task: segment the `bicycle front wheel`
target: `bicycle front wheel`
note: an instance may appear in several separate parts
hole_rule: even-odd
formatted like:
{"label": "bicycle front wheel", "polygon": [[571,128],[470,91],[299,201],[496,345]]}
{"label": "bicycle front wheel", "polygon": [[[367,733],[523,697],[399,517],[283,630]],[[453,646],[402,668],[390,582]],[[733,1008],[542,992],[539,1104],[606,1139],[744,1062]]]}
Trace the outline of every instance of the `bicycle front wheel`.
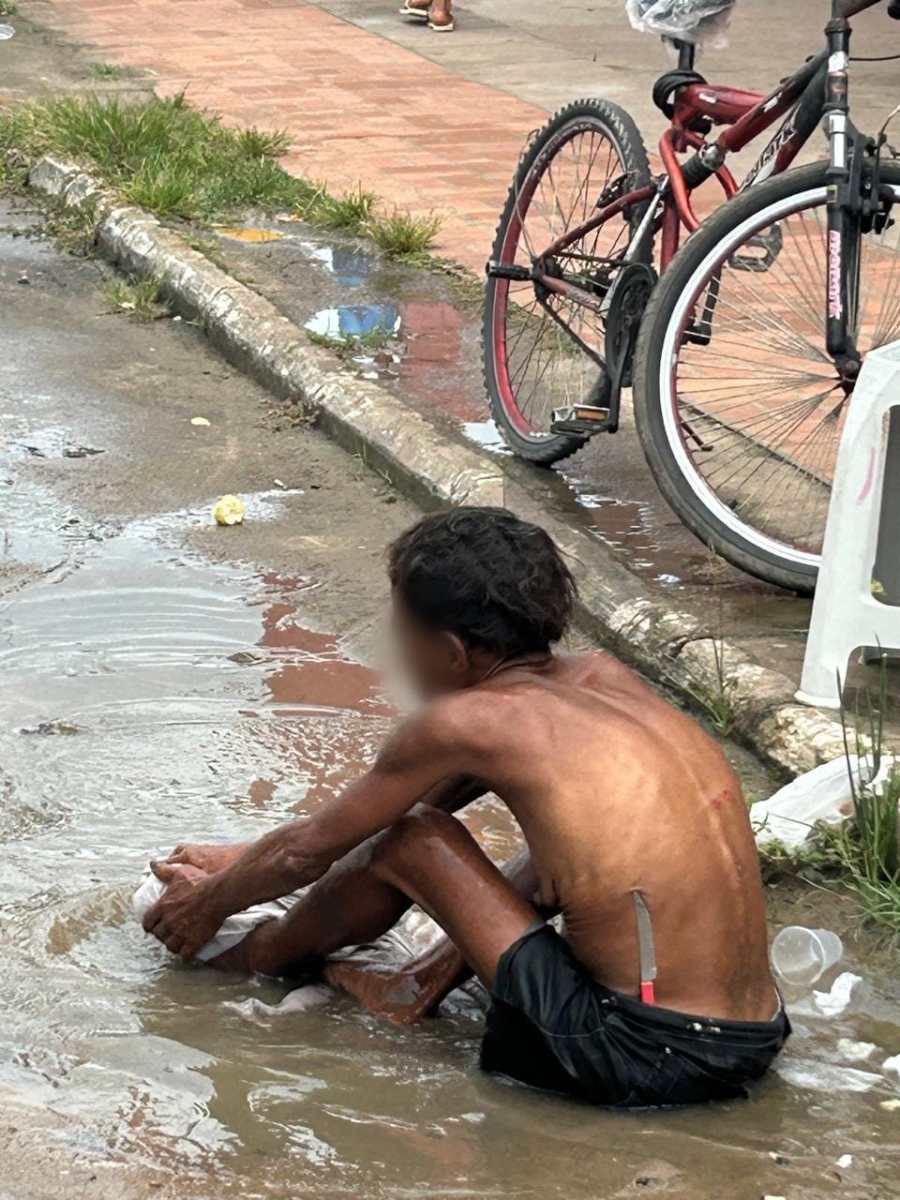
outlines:
{"label": "bicycle front wheel", "polygon": [[[814,164],[755,186],[719,210],[683,247],[658,286],[645,315],[636,355],[634,399],[636,422],[647,459],[665,497],[689,528],[723,557],[757,577],[802,592],[812,592],[817,577],[838,448],[852,394],[852,381],[842,380],[825,347],[827,249],[826,164]],[[900,244],[896,220],[861,236],[852,333],[862,354],[900,337]],[[886,163],[882,178],[900,201],[900,166]]]}

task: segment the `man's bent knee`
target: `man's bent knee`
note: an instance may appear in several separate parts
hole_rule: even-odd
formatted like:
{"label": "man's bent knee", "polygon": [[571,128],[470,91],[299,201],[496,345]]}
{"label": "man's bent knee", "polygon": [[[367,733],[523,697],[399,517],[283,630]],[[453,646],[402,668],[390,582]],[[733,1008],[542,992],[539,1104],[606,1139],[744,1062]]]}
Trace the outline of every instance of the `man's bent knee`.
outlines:
{"label": "man's bent knee", "polygon": [[379,837],[377,843],[372,849],[372,865],[376,872],[390,874],[392,869],[402,865],[412,855],[416,855],[440,845],[458,844],[462,840],[469,841],[471,836],[465,828],[455,817],[428,805],[418,805],[395,823]]}

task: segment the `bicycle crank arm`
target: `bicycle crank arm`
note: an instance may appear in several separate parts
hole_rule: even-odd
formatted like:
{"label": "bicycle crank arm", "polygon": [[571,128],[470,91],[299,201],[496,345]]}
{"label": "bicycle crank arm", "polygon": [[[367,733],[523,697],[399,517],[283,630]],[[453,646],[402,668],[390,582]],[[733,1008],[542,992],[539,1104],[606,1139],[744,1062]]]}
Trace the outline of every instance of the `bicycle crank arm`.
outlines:
{"label": "bicycle crank arm", "polygon": [[486,267],[487,277],[516,282],[531,282],[537,284],[547,292],[560,295],[592,311],[602,315],[606,310],[605,302],[566,280],[547,274],[542,271],[514,264],[502,264],[489,261]]}
{"label": "bicycle crank arm", "polygon": [[543,274],[539,274],[533,277],[546,291],[562,296],[576,304],[602,316],[606,315],[608,308],[607,300],[595,297],[581,288],[562,279]]}
{"label": "bicycle crank arm", "polygon": [[560,295],[600,315],[606,315],[606,302],[592,295],[581,288],[567,281],[543,272],[514,264],[502,264],[490,261],[486,265],[486,277],[517,282],[532,282],[538,284],[548,292]]}

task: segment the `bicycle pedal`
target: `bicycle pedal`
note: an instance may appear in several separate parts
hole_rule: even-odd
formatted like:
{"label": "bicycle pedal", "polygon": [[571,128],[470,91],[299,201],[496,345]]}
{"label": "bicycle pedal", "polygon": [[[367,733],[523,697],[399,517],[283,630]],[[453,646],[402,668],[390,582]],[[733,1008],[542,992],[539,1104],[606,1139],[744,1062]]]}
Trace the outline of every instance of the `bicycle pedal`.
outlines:
{"label": "bicycle pedal", "polygon": [[587,437],[605,430],[610,416],[610,409],[606,407],[581,404],[563,407],[553,410],[553,417],[550,428],[552,433],[574,434]]}

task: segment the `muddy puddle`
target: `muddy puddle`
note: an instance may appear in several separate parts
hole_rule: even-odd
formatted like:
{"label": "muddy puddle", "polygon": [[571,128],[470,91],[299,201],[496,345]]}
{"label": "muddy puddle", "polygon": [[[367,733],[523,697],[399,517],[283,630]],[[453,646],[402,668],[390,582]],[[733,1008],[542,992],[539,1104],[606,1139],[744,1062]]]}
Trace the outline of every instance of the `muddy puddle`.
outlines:
{"label": "muddy puddle", "polygon": [[[236,839],[257,835],[294,813],[308,812],[369,761],[392,716],[374,673],[304,616],[316,582],[211,563],[179,543],[189,513],[131,522],[77,546],[68,562],[11,599],[0,612],[0,841],[0,1009],[0,1094],[62,1118],[58,1144],[91,1164],[154,1164],[187,1183],[215,1178],[217,1196],[556,1197],[574,1200],[656,1192],[684,1197],[882,1195],[898,1169],[900,1115],[882,1107],[900,1088],[879,1066],[900,1048],[900,1008],[894,982],[871,974],[854,1010],[827,1019],[798,997],[795,1040],[780,1069],[747,1102],[707,1111],[624,1116],[593,1111],[486,1079],[475,1069],[481,1015],[469,1004],[415,1030],[399,1030],[365,1015],[338,996],[309,1013],[272,1014],[287,990],[282,985],[173,965],[133,922],[128,899],[148,856],[185,838]],[[489,804],[470,814],[471,825],[499,858],[514,844],[509,821]],[[875,1044],[866,1062],[853,1057],[857,1041]],[[253,499],[258,521],[278,496]]]}

